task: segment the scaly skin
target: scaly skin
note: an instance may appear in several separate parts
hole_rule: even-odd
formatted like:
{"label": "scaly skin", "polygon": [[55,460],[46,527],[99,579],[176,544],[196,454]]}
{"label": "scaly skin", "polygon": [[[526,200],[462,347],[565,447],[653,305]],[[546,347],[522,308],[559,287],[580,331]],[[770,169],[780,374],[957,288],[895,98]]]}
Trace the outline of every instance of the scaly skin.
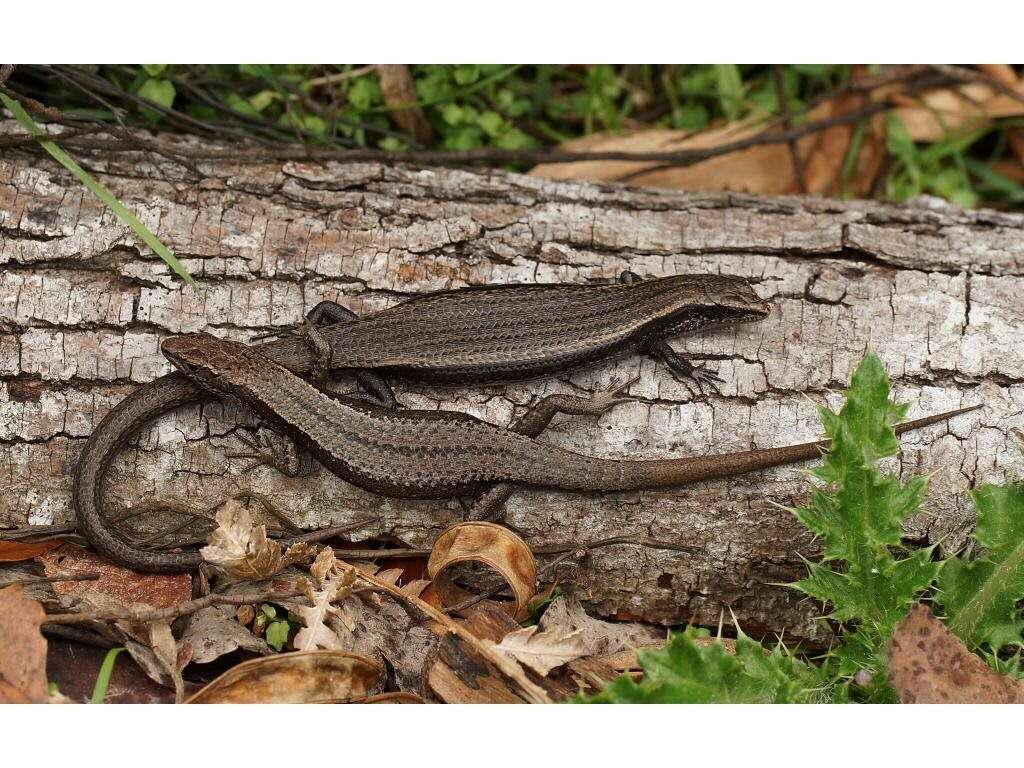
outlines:
{"label": "scaly skin", "polygon": [[[428,383],[465,384],[520,380],[568,371],[604,358],[651,349],[669,337],[707,327],[761,320],[769,314],[769,306],[741,279],[709,275],[671,277],[630,284],[493,286],[455,290],[418,297],[363,319],[331,325],[319,331],[331,352],[327,370],[372,370]],[[114,407],[98,425],[84,447],[75,474],[73,495],[80,530],[97,550],[116,562],[141,570],[175,571],[193,567],[200,561],[197,553],[160,553],[131,547],[108,528],[102,514],[102,491],[104,474],[121,446],[146,423],[171,409],[209,397],[200,387],[175,372],[141,387]],[[293,337],[261,346],[262,353],[297,375],[309,374],[319,364],[311,348],[302,339]]]}

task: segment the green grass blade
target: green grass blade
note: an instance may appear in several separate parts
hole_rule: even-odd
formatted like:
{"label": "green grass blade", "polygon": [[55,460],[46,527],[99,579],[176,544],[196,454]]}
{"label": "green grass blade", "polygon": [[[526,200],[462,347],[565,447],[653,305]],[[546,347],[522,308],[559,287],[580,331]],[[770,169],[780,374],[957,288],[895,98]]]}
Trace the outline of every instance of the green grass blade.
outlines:
{"label": "green grass blade", "polygon": [[173,254],[141,221],[108,190],[83,169],[61,148],[48,138],[24,109],[20,103],[0,92],[0,99],[18,121],[39,143],[51,156],[67,169],[91,191],[113,210],[116,215],[135,232],[137,236],[168,264],[171,269],[193,288],[198,288],[196,282],[189,272]]}
{"label": "green grass blade", "polygon": [[102,704],[105,698],[116,658],[119,653],[126,649],[122,647],[118,647],[109,650],[101,666],[90,701],[94,704]]}

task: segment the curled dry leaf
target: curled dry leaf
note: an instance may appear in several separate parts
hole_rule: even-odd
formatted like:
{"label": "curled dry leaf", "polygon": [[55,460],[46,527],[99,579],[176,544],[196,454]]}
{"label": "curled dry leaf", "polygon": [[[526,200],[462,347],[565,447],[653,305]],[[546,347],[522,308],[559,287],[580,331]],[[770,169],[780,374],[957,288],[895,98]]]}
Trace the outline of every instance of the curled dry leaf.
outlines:
{"label": "curled dry leaf", "polygon": [[186,703],[320,703],[343,702],[364,698],[377,692],[384,678],[384,668],[369,659],[356,654],[335,650],[320,650],[280,654],[245,662],[234,667],[210,683],[190,698]]}
{"label": "curled dry leaf", "polygon": [[495,649],[516,660],[544,677],[553,669],[584,655],[586,653],[581,631],[577,630],[567,633],[557,629],[538,631],[540,627],[530,626],[511,632],[504,637],[501,643],[494,645]]}
{"label": "curled dry leaf", "polygon": [[39,703],[47,700],[47,687],[46,666],[47,644],[39,629],[45,616],[45,611],[39,603],[26,597],[21,585],[13,585],[0,589],[0,680],[0,703]]}
{"label": "curled dry leaf", "polygon": [[1020,681],[992,670],[982,659],[970,652],[966,645],[940,622],[925,605],[911,607],[909,614],[894,630],[889,647],[890,682],[899,694],[902,703],[1024,703],[1024,686]]}
{"label": "curled dry leaf", "polygon": [[527,604],[536,592],[537,574],[536,561],[528,545],[510,530],[494,523],[471,521],[457,524],[444,531],[435,542],[426,569],[445,605],[452,604],[446,597],[451,595],[450,582],[444,575],[446,570],[456,564],[466,562],[481,563],[500,574],[510,586],[515,597],[514,616],[522,615]]}
{"label": "curled dry leaf", "polygon": [[307,558],[313,550],[312,545],[305,543],[294,544],[285,552],[280,544],[268,539],[265,525],[256,525],[246,506],[235,498],[227,502],[216,516],[218,527],[209,536],[209,544],[201,549],[202,557],[230,578],[249,581],[267,578],[279,572],[288,565]]}

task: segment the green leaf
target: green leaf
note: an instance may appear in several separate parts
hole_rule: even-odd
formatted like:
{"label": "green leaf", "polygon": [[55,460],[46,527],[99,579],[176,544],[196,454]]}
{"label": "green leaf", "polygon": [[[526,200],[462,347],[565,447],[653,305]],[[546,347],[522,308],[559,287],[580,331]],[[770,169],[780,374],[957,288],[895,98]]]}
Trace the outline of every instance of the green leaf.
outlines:
{"label": "green leaf", "polygon": [[94,704],[102,704],[105,698],[116,659],[119,653],[126,649],[122,647],[117,647],[109,650],[102,663],[92,694],[90,701]]}
{"label": "green leaf", "polygon": [[946,610],[948,628],[972,647],[987,645],[996,652],[1007,646],[1021,646],[1024,623],[1016,604],[1024,598],[1024,484],[1003,486],[982,485],[970,493],[979,517],[973,538],[985,549],[983,557],[971,561],[955,558],[946,561],[939,576],[937,601]]}
{"label": "green leaf", "polygon": [[674,124],[677,129],[691,131],[696,131],[703,130],[710,123],[710,114],[707,108],[701,104],[693,104],[682,107],[674,117]]}
{"label": "green leaf", "polygon": [[229,92],[224,95],[224,100],[227,105],[237,112],[255,117],[259,116],[260,112],[249,100],[234,92]]}
{"label": "green leaf", "polygon": [[[791,586],[831,606],[830,618],[847,625],[842,644],[830,654],[841,675],[851,675],[863,669],[880,681],[886,679],[886,647],[893,628],[921,592],[929,587],[939,571],[940,564],[932,561],[930,548],[919,549],[901,560],[892,554],[901,546],[902,522],[920,507],[927,484],[926,478],[913,478],[903,486],[897,477],[882,474],[877,467],[878,460],[895,454],[900,446],[892,426],[904,418],[908,406],[894,404],[889,398],[891,385],[880,359],[870,351],[854,373],[843,408],[838,414],[822,408],[819,413],[827,435],[833,441],[822,462],[811,474],[823,483],[814,489],[808,506],[795,510],[796,518],[824,541],[823,562],[809,565],[809,576]],[[892,697],[881,681],[874,692],[882,700]]]}
{"label": "green leaf", "polygon": [[355,80],[347,91],[348,100],[354,108],[360,111],[366,111],[376,104],[382,102],[382,95],[380,90],[379,81],[375,78],[367,77],[363,77]]}
{"label": "green leaf", "polygon": [[[175,86],[169,80],[149,78],[137,90],[137,95],[164,108],[170,108],[173,104],[176,94]],[[143,113],[150,119],[156,121],[163,117],[158,111],[142,108]]]}
{"label": "green leaf", "polygon": [[707,631],[688,628],[685,632],[673,635],[667,644],[658,650],[638,650],[638,659],[645,675],[639,683],[625,675],[612,682],[594,697],[578,699],[584,703],[791,703],[820,701],[823,679],[818,669],[794,658],[780,646],[767,653],[760,644],[741,633],[736,641],[736,653],[731,655],[719,640],[700,646],[695,640],[707,637]]}
{"label": "green leaf", "polygon": [[291,627],[288,621],[284,620],[275,620],[267,624],[265,635],[266,642],[279,653],[283,648],[288,640]]}
{"label": "green leaf", "polygon": [[503,117],[499,113],[488,110],[482,113],[477,121],[479,126],[490,136],[494,137],[498,135],[509,128]]}
{"label": "green leaf", "polygon": [[469,85],[477,81],[480,76],[480,66],[475,65],[459,65],[454,68],[453,77],[455,83],[461,86]]}
{"label": "green leaf", "polygon": [[21,125],[33,135],[50,155],[74,175],[92,192],[111,208],[118,217],[133,230],[138,237],[169,265],[171,269],[193,288],[199,288],[187,270],[164,244],[126,207],[101,184],[83,169],[61,148],[46,137],[19,102],[0,92],[0,100],[12,113]]}
{"label": "green leaf", "polygon": [[164,64],[141,64],[142,67],[146,74],[153,78],[157,77],[164,72],[168,65]]}
{"label": "green leaf", "polygon": [[737,119],[741,109],[744,96],[744,91],[741,74],[738,66],[734,64],[715,64],[714,69],[716,80],[716,88],[721,108],[728,121],[733,121]]}

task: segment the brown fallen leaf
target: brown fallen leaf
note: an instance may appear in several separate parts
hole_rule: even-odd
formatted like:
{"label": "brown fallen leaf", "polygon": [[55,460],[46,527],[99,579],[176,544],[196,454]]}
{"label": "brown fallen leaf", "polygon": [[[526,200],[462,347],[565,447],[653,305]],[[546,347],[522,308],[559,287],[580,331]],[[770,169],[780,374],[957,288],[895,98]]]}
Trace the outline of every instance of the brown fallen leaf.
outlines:
{"label": "brown fallen leaf", "polygon": [[0,703],[39,703],[47,701],[47,687],[46,666],[47,644],[39,629],[46,614],[41,604],[26,597],[21,585],[11,585],[0,590],[0,653]]}
{"label": "brown fallen leaf", "polygon": [[100,579],[74,582],[68,581],[57,582],[52,586],[58,596],[79,598],[91,603],[98,609],[109,607],[111,602],[118,607],[135,605],[148,606],[154,608],[168,608],[190,599],[192,587],[191,578],[187,573],[169,574],[145,574],[115,565],[90,552],[69,544],[40,556],[47,577],[63,573],[76,574],[99,573]]}
{"label": "brown fallen leaf", "polygon": [[962,641],[946,628],[925,605],[919,604],[912,607],[906,618],[895,628],[889,646],[889,679],[903,703],[1024,703],[1024,686],[1020,681],[992,670],[983,660],[971,652]]}
{"label": "brown fallen leaf", "polygon": [[513,616],[524,616],[525,608],[536,592],[537,574],[536,562],[531,549],[521,538],[505,527],[489,522],[470,521],[453,525],[442,533],[435,542],[427,565],[427,571],[435,589],[445,605],[455,605],[465,593],[461,590],[450,589],[455,585],[447,577],[446,570],[459,563],[480,563],[497,572],[509,585],[515,598]]}
{"label": "brown fallen leaf", "polygon": [[0,541],[0,562],[14,562],[32,559],[40,555],[57,548],[64,542],[60,538],[48,541],[33,543],[28,543],[13,541]]}
{"label": "brown fallen leaf", "polygon": [[[815,134],[810,147],[803,159],[806,191],[809,195],[837,196],[843,191],[843,168],[852,145],[856,128],[854,124],[831,126]],[[886,154],[885,117],[878,113],[870,118],[863,130],[858,150],[849,180],[848,191],[859,197],[865,196],[870,192],[881,169]],[[849,92],[828,102],[828,117],[835,117],[856,112],[868,104],[868,97],[863,93]],[[858,65],[852,68],[851,80],[855,82],[868,76],[866,67]],[[794,194],[801,191],[796,183],[789,191]]]}
{"label": "brown fallen leaf", "polygon": [[540,631],[538,626],[530,626],[511,632],[504,637],[500,643],[494,645],[495,649],[526,666],[544,677],[553,669],[585,655],[585,648],[580,629],[568,633],[555,629]]}
{"label": "brown fallen leaf", "polygon": [[269,657],[247,661],[232,668],[188,699],[186,703],[263,703],[331,703],[362,699],[376,692],[384,678],[384,668],[364,656],[337,650],[320,650],[278,654]]}
{"label": "brown fallen leaf", "polygon": [[178,649],[168,621],[156,621],[149,624],[149,644],[157,661],[170,678],[174,686],[176,703],[182,703],[184,696],[184,684],[178,662]]}
{"label": "brown fallen leaf", "polygon": [[981,83],[969,83],[952,88],[936,89],[913,97],[896,93],[890,97],[899,107],[892,112],[903,124],[912,139],[919,142],[933,142],[940,141],[951,133],[962,133],[987,127],[994,119],[1024,116],[1024,103],[1004,94],[998,93],[991,86]]}
{"label": "brown fallen leaf", "polygon": [[[528,175],[557,179],[624,183],[636,186],[652,186],[699,190],[720,190],[779,195],[788,193],[796,184],[796,175],[789,149],[785,142],[756,146],[687,166],[661,168],[654,162],[610,161],[590,161],[537,165]],[[558,149],[566,151],[615,151],[648,152],[711,148],[752,137],[764,130],[764,121],[748,120],[715,127],[696,133],[666,129],[643,129],[622,134],[600,133],[563,143]],[[798,152],[805,157],[814,141],[814,136],[805,136],[797,141]],[[822,105],[810,111],[806,119],[817,120],[828,116],[829,105]]]}
{"label": "brown fallen leaf", "polygon": [[214,566],[231,579],[252,581],[264,579],[274,575],[290,564],[306,559],[314,550],[313,545],[306,543],[296,543],[284,551],[279,543],[268,539],[265,525],[256,525],[248,509],[240,500],[230,499],[216,515],[218,526],[209,536],[209,544],[200,550],[204,560]]}
{"label": "brown fallen leaf", "polygon": [[[1012,88],[1024,94],[1024,78],[1019,77],[1011,66],[1004,64],[978,64],[978,69],[1005,85]],[[1024,129],[1018,128],[1012,128],[1007,131],[1007,140],[1019,162],[1015,164],[1018,169],[1024,170]]]}

